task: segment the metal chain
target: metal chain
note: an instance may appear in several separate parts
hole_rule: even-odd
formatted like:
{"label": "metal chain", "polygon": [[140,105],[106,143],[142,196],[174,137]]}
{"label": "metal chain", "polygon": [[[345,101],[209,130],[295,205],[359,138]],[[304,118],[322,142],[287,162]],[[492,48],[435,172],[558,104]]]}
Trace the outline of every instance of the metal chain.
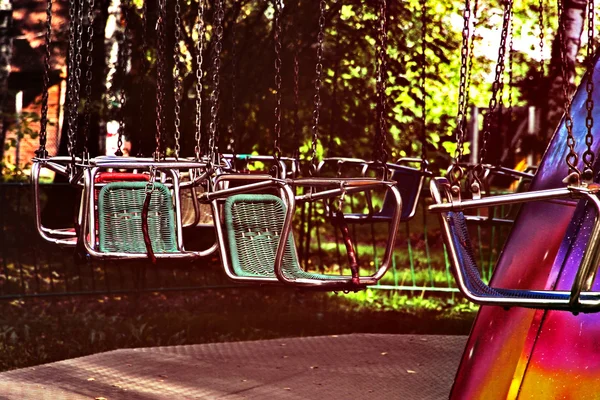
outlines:
{"label": "metal chain", "polygon": [[220,57],[222,49],[224,10],[224,0],[216,0],[216,8],[214,12],[213,28],[214,42],[213,61],[213,74],[212,78],[213,84],[212,92],[210,97],[211,101],[210,119],[209,130],[210,134],[209,139],[209,146],[210,158],[213,163],[217,160],[218,127],[219,96],[220,94]]}
{"label": "metal chain", "polygon": [[421,70],[420,77],[421,105],[421,160],[425,161],[427,158],[427,133],[426,128],[427,118],[427,97],[426,84],[427,62],[426,54],[427,44],[427,0],[421,0]]}
{"label": "metal chain", "polygon": [[157,76],[156,99],[156,124],[155,143],[156,145],[154,157],[157,162],[163,155],[164,150],[161,145],[164,137],[164,129],[165,122],[163,106],[165,89],[166,57],[166,45],[165,41],[166,31],[166,0],[158,0],[158,17],[156,26],[157,36],[157,59],[156,64]]}
{"label": "metal chain", "polygon": [[298,34],[293,57],[293,81],[294,100],[293,109],[293,118],[294,140],[293,139],[294,146],[297,146],[300,135],[299,111],[300,103],[300,70],[299,57],[300,39]]}
{"label": "metal chain", "polygon": [[382,164],[387,164],[388,154],[386,143],[387,134],[386,111],[386,93],[387,69],[386,62],[387,40],[387,0],[380,0],[379,7],[378,45],[377,60],[378,67],[377,82],[378,112],[378,134],[376,140],[377,151],[375,159]]}
{"label": "metal chain", "polygon": [[74,95],[75,65],[76,37],[76,10],[77,4],[75,0],[69,0],[69,8],[68,12],[69,16],[69,25],[68,29],[69,33],[68,45],[68,65],[67,88],[67,108],[66,112],[68,144],[67,145],[69,154],[72,160],[73,165],[75,162],[75,130],[71,123],[72,117],[71,117],[73,106],[75,102]]}
{"label": "metal chain", "polygon": [[75,147],[77,147],[77,143],[79,131],[78,129],[79,115],[79,108],[81,88],[81,77],[82,73],[81,69],[82,59],[83,37],[83,18],[84,0],[79,0],[78,4],[76,26],[75,64],[74,87],[74,97],[75,101],[73,102],[71,114],[72,119],[70,125],[74,129]]}
{"label": "metal chain", "polygon": [[233,154],[235,160],[236,149],[237,125],[237,63],[238,59],[237,48],[237,18],[240,11],[240,0],[234,0],[234,10],[232,14],[231,39],[231,85],[231,114],[230,123],[228,128],[230,136],[230,149]]}
{"label": "metal chain", "polygon": [[275,56],[275,88],[276,92],[275,119],[274,131],[275,137],[274,142],[273,155],[277,165],[281,156],[280,139],[281,141],[281,123],[282,87],[282,81],[281,68],[282,64],[281,55],[282,46],[281,37],[281,17],[282,5],[281,0],[274,0],[274,6],[275,10],[273,23]]}
{"label": "metal chain", "polygon": [[200,161],[201,153],[202,129],[202,96],[203,86],[202,82],[203,74],[203,55],[205,35],[205,29],[206,27],[204,21],[205,5],[204,0],[198,0],[198,8],[196,30],[198,36],[198,40],[196,40],[196,62],[197,66],[196,71],[196,91],[195,138],[195,148],[194,150],[196,161]]}
{"label": "metal chain", "polygon": [[576,141],[573,134],[573,121],[571,113],[571,100],[569,74],[570,67],[568,63],[566,52],[566,22],[564,16],[564,5],[562,0],[558,0],[558,7],[559,29],[558,29],[560,48],[561,66],[563,82],[564,107],[565,117],[565,125],[567,132],[566,144],[569,150],[565,160],[569,170],[569,174],[574,173],[578,176],[581,176],[581,173],[577,167],[579,157],[575,151]]}
{"label": "metal chain", "polygon": [[508,49],[509,54],[508,61],[508,124],[509,130],[512,126],[513,120],[513,95],[514,85],[513,78],[514,72],[513,68],[514,58],[514,12],[515,11],[511,10],[510,23],[510,28],[509,35],[510,37]]}
{"label": "metal chain", "polygon": [[141,155],[142,142],[142,138],[145,132],[144,125],[144,117],[147,86],[145,81],[148,71],[148,64],[147,55],[148,51],[147,34],[147,2],[150,0],[142,0],[141,31],[142,29],[141,40],[142,55],[141,62],[140,91],[138,131],[138,151]]}
{"label": "metal chain", "polygon": [[476,36],[475,36],[477,16],[479,4],[479,0],[475,0],[473,6],[472,14],[471,17],[473,21],[473,30],[470,34],[468,56],[468,62],[466,84],[465,95],[463,101],[463,110],[465,110],[462,121],[461,120],[462,125],[461,129],[462,129],[464,133],[467,129],[467,110],[469,106],[470,96],[470,90],[472,81],[472,77],[474,56],[474,49]]}
{"label": "metal chain", "polygon": [[322,83],[323,61],[323,48],[325,25],[325,16],[326,4],[325,0],[319,0],[319,7],[320,11],[318,23],[319,28],[317,38],[316,65],[315,69],[316,75],[314,83],[315,93],[313,97],[314,107],[313,112],[312,131],[311,155],[310,159],[309,174],[311,177],[315,171],[316,173],[317,162],[316,157],[319,132],[319,125],[321,101],[320,91]]}
{"label": "metal chain", "polygon": [[176,160],[179,160],[180,150],[181,126],[181,104],[183,87],[182,89],[182,62],[181,60],[182,54],[180,42],[182,38],[181,21],[181,7],[180,0],[176,0],[175,5],[175,30],[174,35],[175,39],[174,60],[173,80],[174,82],[174,119],[175,131],[174,135],[175,143],[174,155]]}
{"label": "metal chain", "polygon": [[482,137],[483,141],[479,159],[479,165],[481,165],[485,162],[487,153],[487,145],[491,133],[492,125],[492,120],[498,101],[498,94],[501,89],[502,84],[502,80],[505,64],[506,38],[507,40],[509,26],[512,13],[512,0],[508,0],[505,5],[499,50],[498,53],[497,63],[495,69],[495,78],[492,87],[492,93],[488,107],[488,118],[486,118]]}
{"label": "metal chain", "polygon": [[92,110],[91,107],[91,99],[92,70],[93,66],[94,32],[95,6],[95,0],[88,0],[88,11],[86,16],[87,22],[87,32],[86,55],[85,96],[85,103],[83,112],[84,116],[84,126],[83,130],[84,134],[84,159],[89,159],[89,151],[88,147],[89,137],[89,130]]}
{"label": "metal chain", "polygon": [[539,9],[538,18],[538,25],[540,29],[539,36],[540,61],[540,70],[539,72],[540,78],[544,78],[545,74],[544,51],[544,0],[539,0],[538,5]]}
{"label": "metal chain", "polygon": [[462,178],[463,172],[459,165],[463,155],[465,135],[463,121],[465,117],[465,99],[466,93],[467,73],[469,50],[469,40],[470,32],[469,28],[471,15],[470,0],[465,0],[465,4],[463,12],[463,26],[462,33],[461,60],[459,84],[458,105],[458,110],[456,120],[456,136],[457,148],[450,174],[451,183],[454,185],[458,184]]}
{"label": "metal chain", "polygon": [[122,150],[125,127],[125,119],[126,97],[125,90],[127,62],[129,55],[129,42],[128,38],[129,22],[129,13],[130,1],[126,0],[121,3],[121,12],[124,18],[124,25],[119,44],[119,52],[117,65],[122,77],[122,86],[119,95],[119,119],[118,138],[116,156],[122,156],[123,154]]}
{"label": "metal chain", "polygon": [[594,85],[593,80],[594,62],[593,58],[594,52],[594,0],[588,0],[587,17],[588,26],[587,27],[587,37],[588,41],[586,59],[588,64],[587,71],[587,76],[586,89],[587,93],[586,106],[587,111],[586,120],[586,126],[587,130],[585,139],[586,149],[582,156],[585,167],[583,172],[585,181],[593,179],[593,167],[595,155],[592,150],[593,140],[594,140],[592,130],[594,124],[593,115],[594,104],[593,95]]}
{"label": "metal chain", "polygon": [[49,79],[51,52],[50,53],[52,24],[52,0],[47,0],[46,17],[45,42],[45,47],[43,77],[43,85],[41,109],[40,127],[39,144],[39,148],[36,152],[36,157],[43,158],[47,158],[48,154],[46,149],[47,137],[48,109],[49,87]]}

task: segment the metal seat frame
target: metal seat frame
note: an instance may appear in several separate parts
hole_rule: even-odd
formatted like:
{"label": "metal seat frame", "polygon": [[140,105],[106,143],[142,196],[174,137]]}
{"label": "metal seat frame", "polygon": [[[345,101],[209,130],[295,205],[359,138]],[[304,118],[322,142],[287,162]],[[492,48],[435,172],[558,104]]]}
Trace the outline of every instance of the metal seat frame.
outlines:
{"label": "metal seat frame", "polygon": [[[415,195],[412,202],[403,202],[403,215],[400,221],[408,221],[415,215],[425,180],[425,178],[432,175],[427,169],[428,162],[419,158],[400,158],[394,163],[387,163],[386,165],[388,176],[382,178],[394,181],[393,176],[395,172],[403,172],[420,175],[419,183],[412,189]],[[328,164],[335,163],[338,176],[342,175],[341,171],[344,166],[355,166],[359,168],[361,177],[366,177],[369,171],[377,169],[382,169],[380,164],[374,162],[356,158],[334,157],[322,159],[317,168],[317,170],[320,174]],[[345,215],[345,219],[350,223],[389,222],[392,217],[388,213],[383,211],[383,206],[380,211],[374,213],[370,193],[367,193],[367,201],[370,212],[368,214],[356,213]],[[421,165],[421,169],[417,169],[407,166],[408,163],[417,163]],[[386,201],[394,203],[393,199],[387,200],[384,196],[384,204],[388,204]],[[402,182],[396,182],[397,189],[401,187]],[[410,207],[410,211],[406,213],[407,207]]]}
{"label": "metal seat frame", "polygon": [[[591,291],[600,261],[600,186],[592,183],[587,187],[581,186],[560,188],[494,196],[471,200],[462,200],[457,196],[452,195],[450,182],[445,178],[436,178],[431,181],[431,193],[435,203],[429,207],[429,211],[439,213],[443,237],[449,252],[449,256],[459,289],[472,302],[482,305],[494,305],[506,307],[516,306],[537,309],[566,310],[573,312],[600,312],[600,292]],[[475,265],[475,259],[468,254],[469,243],[457,243],[460,239],[453,232],[453,224],[460,223],[456,214],[466,210],[506,204],[514,204],[538,201],[550,201],[573,206],[574,200],[587,201],[594,206],[596,213],[594,223],[577,273],[573,281],[570,291],[494,288],[484,283],[478,275],[465,273],[469,267],[468,263]],[[530,268],[536,266],[524,266]]]}
{"label": "metal seat frame", "polygon": [[[386,272],[390,266],[401,212],[401,198],[394,182],[363,178],[355,179],[332,179],[318,178],[290,179],[284,180],[265,175],[222,174],[215,179],[215,190],[202,196],[205,201],[211,201],[215,221],[222,221],[221,214],[222,203],[229,197],[236,194],[263,192],[267,190],[274,190],[278,192],[286,207],[285,215],[275,256],[272,275],[258,277],[238,276],[232,266],[227,242],[222,223],[215,224],[221,257],[224,269],[228,277],[234,281],[250,283],[273,284],[282,283],[290,286],[306,288],[313,288],[325,290],[357,290],[376,283]],[[345,194],[355,193],[385,187],[392,192],[397,202],[397,206],[390,224],[386,251],[379,269],[371,276],[359,278],[359,283],[352,283],[352,276],[341,276],[337,279],[324,280],[303,278],[297,279],[288,276],[284,273],[283,258],[291,231],[295,208],[297,203],[307,202],[330,199]],[[306,194],[295,196],[294,191],[301,187],[314,189]],[[227,185],[232,182],[246,183],[243,185],[230,188]],[[291,251],[296,252],[295,247]]]}
{"label": "metal seat frame", "polygon": [[[83,197],[82,239],[85,249],[93,258],[112,260],[135,259],[146,259],[148,255],[144,253],[102,252],[98,249],[96,229],[96,207],[95,190],[102,185],[95,183],[96,176],[99,172],[105,170],[122,170],[131,171],[150,170],[160,174],[160,181],[171,190],[173,205],[175,213],[175,230],[177,246],[177,252],[161,253],[155,253],[156,259],[191,259],[204,257],[214,253],[217,249],[217,242],[206,250],[198,251],[186,251],[184,247],[181,220],[181,208],[180,191],[182,187],[191,186],[207,178],[206,164],[201,162],[178,160],[169,160],[157,162],[151,159],[111,157],[100,157],[90,160],[90,164],[82,165],[84,186]],[[183,185],[180,183],[179,170],[205,170],[205,173],[199,173]]]}

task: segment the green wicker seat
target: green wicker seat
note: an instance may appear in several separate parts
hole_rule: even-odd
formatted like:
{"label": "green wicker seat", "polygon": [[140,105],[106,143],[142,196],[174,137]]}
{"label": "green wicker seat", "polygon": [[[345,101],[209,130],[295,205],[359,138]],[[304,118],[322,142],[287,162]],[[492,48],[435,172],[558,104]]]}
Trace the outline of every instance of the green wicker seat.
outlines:
{"label": "green wicker seat", "polygon": [[[142,228],[142,212],[145,199],[147,182],[113,182],[105,185],[100,191],[98,199],[98,222],[99,252],[145,253],[147,252],[144,242]],[[148,216],[148,230],[152,243],[154,253],[163,253],[178,252],[175,228],[175,216],[172,198],[168,188],[160,183],[154,183]]]}
{"label": "green wicker seat", "polygon": [[[285,217],[286,207],[282,199],[276,196],[268,194],[238,194],[227,198],[224,206],[225,226],[227,234],[231,263],[236,275],[240,277],[256,277],[271,278],[275,277],[274,269],[275,257]],[[293,236],[291,233],[287,241],[282,266],[283,273],[287,278],[296,279],[340,280],[340,276],[305,272],[299,265]]]}

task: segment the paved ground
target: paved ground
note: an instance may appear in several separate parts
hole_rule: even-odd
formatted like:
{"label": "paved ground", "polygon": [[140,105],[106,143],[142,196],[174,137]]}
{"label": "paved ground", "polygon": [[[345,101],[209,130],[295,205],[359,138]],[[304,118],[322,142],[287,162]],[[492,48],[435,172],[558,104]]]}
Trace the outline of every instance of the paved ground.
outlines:
{"label": "paved ground", "polygon": [[336,399],[403,399],[410,400],[447,398],[466,340],[464,336],[378,335],[355,334],[347,335],[166,347],[119,350],[0,374],[0,399],[71,399],[144,400],[167,399],[307,399],[323,400]]}

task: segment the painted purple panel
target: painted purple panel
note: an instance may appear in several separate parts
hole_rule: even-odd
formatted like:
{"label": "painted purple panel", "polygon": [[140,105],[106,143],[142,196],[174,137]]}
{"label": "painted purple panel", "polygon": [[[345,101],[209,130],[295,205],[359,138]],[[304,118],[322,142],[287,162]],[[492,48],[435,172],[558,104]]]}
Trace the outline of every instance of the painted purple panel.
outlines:
{"label": "painted purple panel", "polygon": [[[570,388],[580,382],[574,378],[574,370],[583,379],[595,379],[595,395],[600,391],[600,345],[592,346],[600,327],[600,315],[582,315],[575,317],[566,312],[546,312],[515,308],[508,310],[498,307],[482,307],[477,317],[457,374],[451,397],[455,399],[477,399],[538,398],[542,389]],[[496,267],[492,281],[493,286],[511,288],[527,288],[544,289],[557,288],[569,287],[580,260],[585,235],[589,232],[589,218],[582,204],[577,208],[548,203],[531,203],[523,206]],[[566,129],[562,121],[544,156],[530,189],[535,190],[563,187],[562,179],[568,174],[564,160],[566,155]],[[585,147],[585,83],[581,83],[573,102],[574,134],[577,140],[576,151],[581,155]],[[595,87],[600,89],[600,64],[597,60],[593,76]],[[600,137],[595,131],[594,151],[598,153]],[[594,90],[594,102],[600,104],[600,90]],[[600,121],[600,105],[594,113],[596,121]],[[588,340],[583,342],[576,337],[584,333]]]}

